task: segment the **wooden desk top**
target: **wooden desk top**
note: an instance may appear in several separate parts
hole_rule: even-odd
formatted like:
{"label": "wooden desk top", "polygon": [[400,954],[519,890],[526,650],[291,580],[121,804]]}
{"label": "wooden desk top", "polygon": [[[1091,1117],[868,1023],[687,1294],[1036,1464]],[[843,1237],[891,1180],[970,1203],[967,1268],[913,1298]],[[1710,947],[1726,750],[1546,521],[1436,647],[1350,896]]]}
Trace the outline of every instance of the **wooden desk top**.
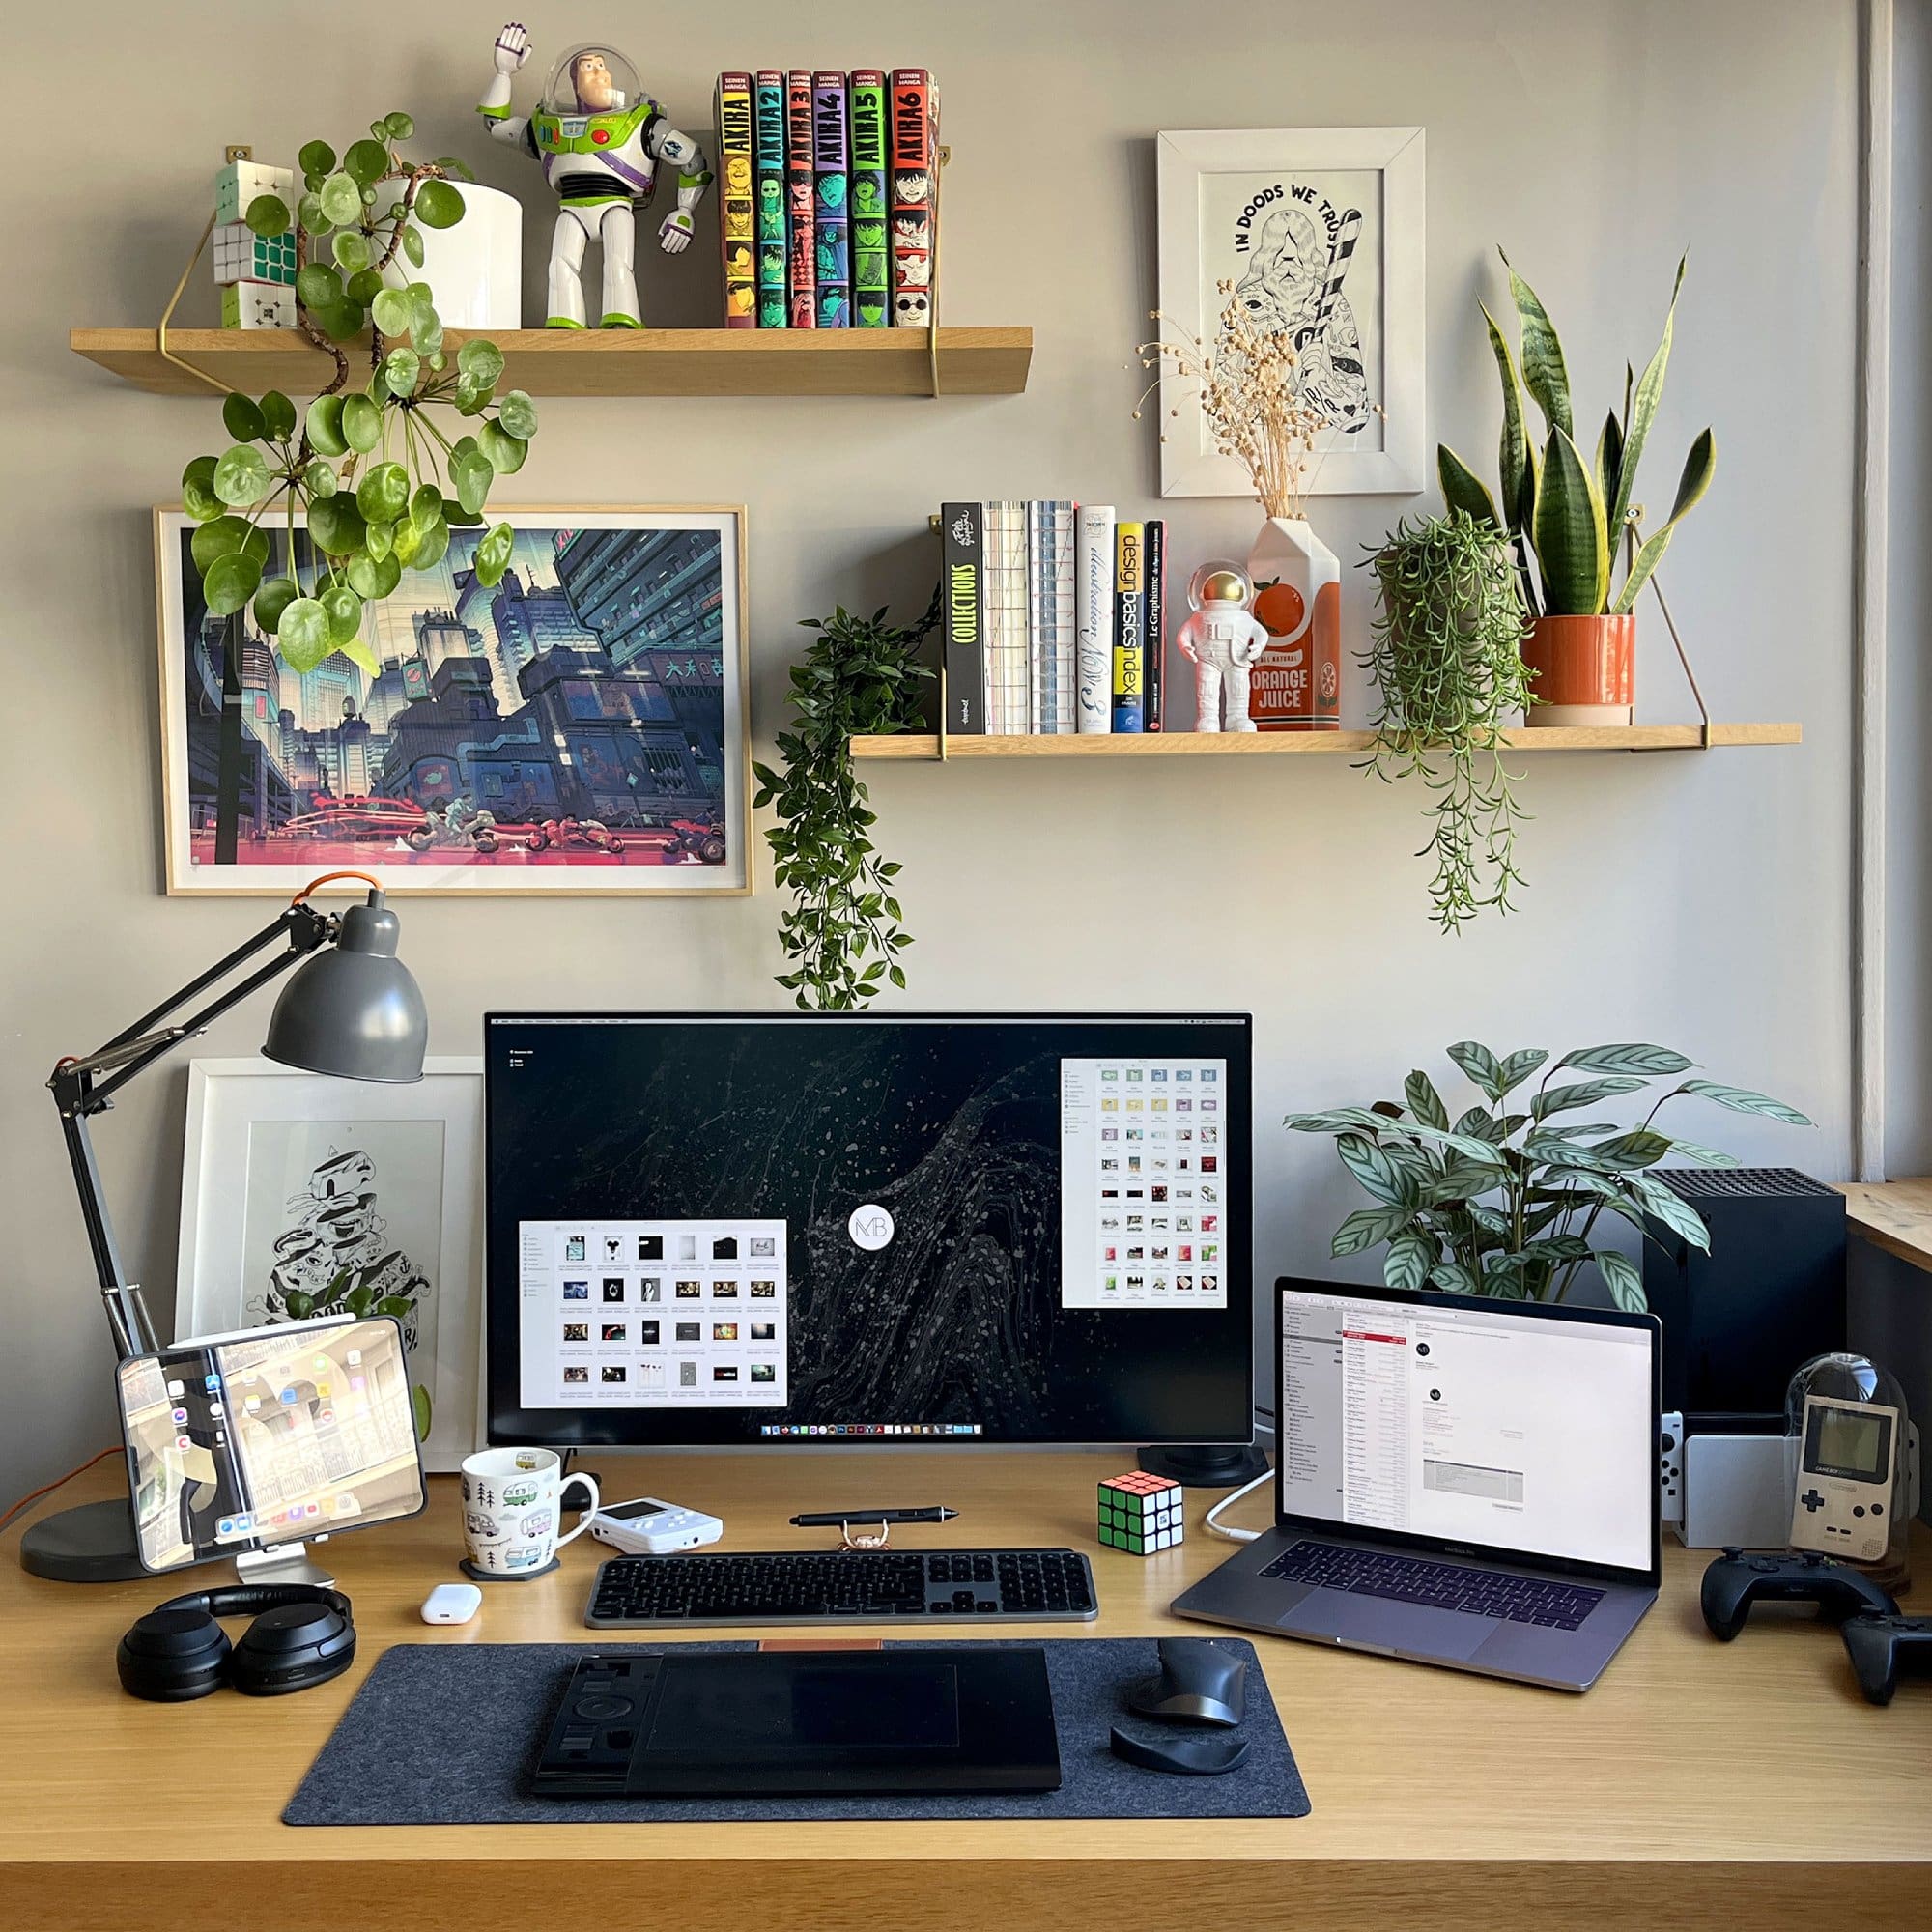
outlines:
{"label": "wooden desk top", "polygon": [[[1362,1926],[1385,1916],[1446,1924],[1761,1925],[1853,1911],[1862,1928],[1932,1924],[1932,1686],[1908,1682],[1888,1711],[1863,1703],[1834,1632],[1764,1613],[1728,1648],[1703,1631],[1695,1596],[1705,1557],[1667,1541],[1664,1593],[1597,1688],[1581,1697],[1292,1642],[1257,1642],[1315,1809],[1305,1820],[334,1829],[284,1828],[279,1812],[377,1656],[391,1642],[591,1641],[579,1621],[600,1546],[580,1538],[548,1579],[492,1589],[471,1626],[426,1628],[416,1608],[434,1583],[455,1579],[460,1534],[454,1479],[439,1478],[423,1517],[323,1546],[355,1605],[361,1655],[345,1679],[290,1698],[251,1702],[228,1691],[182,1707],[140,1703],[119,1692],[112,1655],[120,1632],[171,1590],[169,1579],[94,1588],[45,1583],[16,1569],[17,1530],[0,1545],[0,1923],[13,1932],[214,1925],[193,1902],[254,1900],[246,1917],[345,1932],[652,1924],[692,1932],[757,1926],[1060,1925],[1073,1913],[1109,1928]],[[1042,1627],[1039,1635],[1149,1634],[1179,1629],[1165,1605],[1232,1548],[1200,1533],[1198,1501],[1181,1548],[1144,1560],[1095,1547],[1093,1483],[1122,1466],[1118,1456],[1018,1455],[895,1460],[888,1479],[843,1457],[599,1458],[617,1493],[661,1493],[724,1515],[726,1549],[819,1546],[782,1519],[877,1491],[961,1507],[962,1519],[920,1542],[1067,1544],[1091,1553],[1104,1609],[1097,1625]],[[110,1492],[109,1463],[53,1498],[63,1504]],[[1932,1601],[1932,1537],[1923,1538],[1918,1604]],[[213,1567],[181,1575],[181,1590],[221,1581]],[[1243,1521],[1265,1521],[1265,1491],[1239,1506]]]}
{"label": "wooden desk top", "polygon": [[1882,1183],[1849,1182],[1840,1184],[1847,1201],[1847,1218],[1850,1231],[1920,1269],[1932,1272],[1932,1178],[1916,1178]]}

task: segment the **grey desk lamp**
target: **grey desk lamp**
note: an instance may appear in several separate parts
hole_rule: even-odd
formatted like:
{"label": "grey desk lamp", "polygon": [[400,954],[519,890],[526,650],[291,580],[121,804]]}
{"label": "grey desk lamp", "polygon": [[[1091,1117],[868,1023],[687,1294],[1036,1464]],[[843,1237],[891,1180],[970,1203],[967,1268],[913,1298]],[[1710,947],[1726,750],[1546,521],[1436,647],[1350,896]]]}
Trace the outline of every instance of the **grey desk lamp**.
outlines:
{"label": "grey desk lamp", "polygon": [[[89,1057],[62,1059],[50,1076],[102,1297],[120,1359],[154,1351],[159,1346],[138,1284],[128,1279],[108,1216],[87,1124],[128,1081],[287,970],[298,969],[277,999],[262,1052],[269,1058],[305,1071],[372,1082],[404,1083],[421,1079],[427,1037],[427,1009],[413,977],[396,956],[399,925],[377,880],[365,873],[337,870],[309,882],[275,921]],[[141,1577],[130,1503],[126,1497],[64,1510],[31,1524],[22,1541],[20,1562],[34,1575],[69,1581],[120,1581]],[[162,1024],[184,1005],[224,980],[245,960],[281,938],[287,949],[180,1022]],[[369,884],[367,901],[325,916],[307,902],[318,887],[347,877]]]}

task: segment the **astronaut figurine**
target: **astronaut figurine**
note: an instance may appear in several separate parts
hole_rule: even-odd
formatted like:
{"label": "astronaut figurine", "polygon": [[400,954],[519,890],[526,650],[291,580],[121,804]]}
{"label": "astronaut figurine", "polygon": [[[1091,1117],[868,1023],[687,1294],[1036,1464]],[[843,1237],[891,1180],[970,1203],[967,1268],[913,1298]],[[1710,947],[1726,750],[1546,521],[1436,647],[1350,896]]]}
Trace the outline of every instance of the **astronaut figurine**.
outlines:
{"label": "astronaut figurine", "polygon": [[1202,565],[1188,586],[1193,612],[1181,625],[1175,641],[1196,668],[1197,716],[1195,729],[1202,733],[1253,732],[1258,728],[1248,715],[1250,673],[1269,640],[1269,631],[1249,611],[1253,589],[1245,573],[1233,563],[1218,561]]}
{"label": "astronaut figurine", "polygon": [[582,278],[586,244],[594,236],[603,246],[602,327],[642,327],[635,274],[635,207],[649,202],[660,163],[678,168],[678,205],[660,224],[660,244],[665,254],[682,253],[694,236],[693,211],[713,178],[696,142],[668,124],[658,103],[641,94],[635,71],[624,56],[604,44],[584,43],[565,51],[552,71],[539,110],[527,118],[511,115],[512,78],[527,58],[530,41],[523,23],[509,22],[495,42],[495,72],[477,105],[496,138],[518,145],[538,160],[560,204],[548,271],[548,327],[582,328],[588,326]]}

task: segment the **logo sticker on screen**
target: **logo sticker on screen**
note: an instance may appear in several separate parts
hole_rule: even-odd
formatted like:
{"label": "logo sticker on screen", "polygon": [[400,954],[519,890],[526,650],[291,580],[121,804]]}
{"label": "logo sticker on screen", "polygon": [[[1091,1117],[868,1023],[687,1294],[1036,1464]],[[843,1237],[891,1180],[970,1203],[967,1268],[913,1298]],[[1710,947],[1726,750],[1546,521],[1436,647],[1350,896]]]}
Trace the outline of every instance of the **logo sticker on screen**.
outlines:
{"label": "logo sticker on screen", "polygon": [[868,1203],[863,1204],[853,1210],[848,1223],[850,1237],[859,1248],[870,1252],[882,1250],[892,1241],[895,1231],[893,1217],[883,1207]]}

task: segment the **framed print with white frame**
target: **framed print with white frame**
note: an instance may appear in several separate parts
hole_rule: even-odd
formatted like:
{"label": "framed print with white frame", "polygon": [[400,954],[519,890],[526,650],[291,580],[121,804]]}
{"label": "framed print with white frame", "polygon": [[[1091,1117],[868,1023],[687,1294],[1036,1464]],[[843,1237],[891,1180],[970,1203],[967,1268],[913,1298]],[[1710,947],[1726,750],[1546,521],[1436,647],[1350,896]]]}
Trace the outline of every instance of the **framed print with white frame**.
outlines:
{"label": "framed print with white frame", "polygon": [[[338,651],[308,672],[293,672],[245,609],[231,618],[209,615],[188,549],[195,526],[181,509],[156,510],[164,839],[168,893],[291,895],[318,871],[345,866],[380,869],[391,894],[748,895],[753,889],[744,508],[698,506],[503,509],[515,534],[512,560],[499,584],[480,586],[470,564],[481,528],[454,528],[446,556],[365,610],[362,664]],[[263,519],[270,571],[312,584],[316,563],[301,515]]]}
{"label": "framed print with white frame", "polygon": [[481,1060],[462,1057],[430,1058],[421,1082],[384,1086],[299,1072],[262,1058],[196,1059],[189,1066],[175,1319],[177,1340],[335,1313],[394,1314],[403,1325],[425,1469],[451,1471],[483,1441],[481,1245],[483,1153]]}
{"label": "framed print with white frame", "polygon": [[[1425,134],[1420,127],[1161,132],[1156,143],[1161,329],[1169,340],[1198,338],[1211,350],[1226,301],[1220,283],[1266,327],[1290,333],[1299,359],[1301,392],[1335,424],[1318,445],[1306,491],[1314,495],[1413,494],[1427,485],[1425,294]],[[1161,378],[1161,491],[1162,497],[1254,496],[1254,486],[1240,463],[1217,450],[1191,384],[1167,369]]]}

